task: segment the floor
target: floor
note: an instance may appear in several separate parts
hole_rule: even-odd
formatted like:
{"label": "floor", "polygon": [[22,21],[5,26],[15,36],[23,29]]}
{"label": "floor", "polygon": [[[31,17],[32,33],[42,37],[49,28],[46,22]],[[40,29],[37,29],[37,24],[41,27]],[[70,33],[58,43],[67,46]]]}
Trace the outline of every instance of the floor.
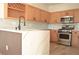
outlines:
{"label": "floor", "polygon": [[50,46],[50,55],[79,55],[79,48],[75,48],[67,46],[61,45],[55,43],[51,43]]}

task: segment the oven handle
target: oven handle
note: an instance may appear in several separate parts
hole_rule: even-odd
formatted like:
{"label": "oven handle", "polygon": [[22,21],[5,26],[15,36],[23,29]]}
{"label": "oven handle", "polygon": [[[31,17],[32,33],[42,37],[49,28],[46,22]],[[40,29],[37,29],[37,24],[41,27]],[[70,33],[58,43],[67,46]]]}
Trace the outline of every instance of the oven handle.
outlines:
{"label": "oven handle", "polygon": [[66,34],[71,35],[71,33],[57,33],[60,34]]}

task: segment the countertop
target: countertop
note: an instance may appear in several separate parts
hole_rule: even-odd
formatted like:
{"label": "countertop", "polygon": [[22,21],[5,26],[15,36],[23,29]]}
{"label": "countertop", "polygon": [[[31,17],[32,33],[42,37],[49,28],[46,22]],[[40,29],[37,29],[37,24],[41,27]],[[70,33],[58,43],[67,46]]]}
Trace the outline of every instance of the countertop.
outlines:
{"label": "countertop", "polygon": [[0,30],[4,31],[15,32],[20,33],[24,33],[28,31],[48,31],[50,29],[32,29],[20,30],[16,30],[12,29],[14,30],[10,29],[0,29]]}

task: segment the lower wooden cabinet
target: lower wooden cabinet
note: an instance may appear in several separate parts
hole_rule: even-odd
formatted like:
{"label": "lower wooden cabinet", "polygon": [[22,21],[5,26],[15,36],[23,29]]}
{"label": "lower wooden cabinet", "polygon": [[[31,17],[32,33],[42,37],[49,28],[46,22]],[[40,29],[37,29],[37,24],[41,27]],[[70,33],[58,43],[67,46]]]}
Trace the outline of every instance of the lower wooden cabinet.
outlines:
{"label": "lower wooden cabinet", "polygon": [[22,50],[21,52],[22,48],[21,44],[22,46],[21,41],[21,34],[13,32],[4,31],[0,31],[0,53],[3,55],[21,55],[22,54]]}
{"label": "lower wooden cabinet", "polygon": [[72,46],[74,47],[78,47],[79,49],[79,31],[72,31]]}
{"label": "lower wooden cabinet", "polygon": [[57,42],[58,40],[58,30],[50,30],[50,41],[53,42]]}

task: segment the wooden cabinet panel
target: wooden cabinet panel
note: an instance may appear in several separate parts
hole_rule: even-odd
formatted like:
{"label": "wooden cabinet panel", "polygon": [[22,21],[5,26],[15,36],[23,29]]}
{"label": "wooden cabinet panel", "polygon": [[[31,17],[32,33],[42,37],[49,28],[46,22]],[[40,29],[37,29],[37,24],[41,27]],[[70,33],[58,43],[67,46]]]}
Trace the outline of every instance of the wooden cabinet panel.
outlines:
{"label": "wooden cabinet panel", "polygon": [[74,10],[67,10],[66,12],[66,16],[74,16]]}
{"label": "wooden cabinet panel", "polygon": [[33,7],[29,5],[26,5],[25,10],[25,18],[28,20],[33,20]]}
{"label": "wooden cabinet panel", "polygon": [[41,12],[40,17],[41,17],[40,20],[41,22],[45,22],[48,23],[50,19],[50,13],[46,11],[42,10],[41,10],[40,14]]}
{"label": "wooden cabinet panel", "polygon": [[[11,37],[7,37],[5,36],[6,37],[6,44],[8,48],[8,50],[6,51],[6,55],[21,55],[22,54],[22,45],[21,42],[22,42],[22,39],[21,39],[21,34],[18,33],[12,33],[12,32],[3,32],[8,35],[6,35]],[[13,36],[15,37],[12,39]],[[15,36],[14,36],[15,35]]]}
{"label": "wooden cabinet panel", "polygon": [[56,30],[50,30],[50,41],[53,42],[57,42],[58,40],[58,31]]}
{"label": "wooden cabinet panel", "polygon": [[4,31],[0,31],[0,53],[5,55],[6,53],[6,40],[4,39],[5,37],[3,36],[5,36],[3,32]]}
{"label": "wooden cabinet panel", "polygon": [[33,10],[33,15],[34,21],[35,21],[39,22],[40,20],[40,9],[39,9],[35,7],[33,8],[34,12]]}
{"label": "wooden cabinet panel", "polygon": [[74,16],[74,10],[67,10],[65,11],[61,11],[60,14],[60,18],[66,16]]}
{"label": "wooden cabinet panel", "polygon": [[26,11],[25,16],[27,20],[36,21],[40,21],[40,9],[39,9],[35,7],[29,6],[31,5],[26,5],[26,9],[25,13]]}
{"label": "wooden cabinet panel", "polygon": [[60,12],[55,12],[51,13],[51,16],[50,23],[60,23]]}
{"label": "wooden cabinet panel", "polygon": [[40,16],[41,16],[40,20],[41,22],[45,22],[45,13],[42,9],[41,12]]}
{"label": "wooden cabinet panel", "polygon": [[50,12],[45,12],[45,22],[48,23],[49,23],[50,17]]}
{"label": "wooden cabinet panel", "polygon": [[[8,9],[5,10],[8,10],[4,13],[6,13],[6,18],[19,18],[20,16],[24,16],[25,18],[25,5],[20,3],[7,3],[9,4],[5,4],[6,8]],[[8,6],[6,6],[6,5],[7,5]]]}
{"label": "wooden cabinet panel", "polygon": [[[21,34],[18,33],[15,33],[15,32],[2,31],[0,30],[0,53],[2,53],[3,55],[21,55],[22,54],[22,44],[21,43],[22,41],[21,39],[22,37],[21,37]],[[14,37],[13,36],[14,36]],[[13,37],[13,38],[12,37]]]}
{"label": "wooden cabinet panel", "polygon": [[74,22],[77,23],[79,22],[79,9],[75,9],[74,12]]}
{"label": "wooden cabinet panel", "polygon": [[77,31],[72,31],[72,46],[74,47],[78,47],[79,49],[79,32]]}

